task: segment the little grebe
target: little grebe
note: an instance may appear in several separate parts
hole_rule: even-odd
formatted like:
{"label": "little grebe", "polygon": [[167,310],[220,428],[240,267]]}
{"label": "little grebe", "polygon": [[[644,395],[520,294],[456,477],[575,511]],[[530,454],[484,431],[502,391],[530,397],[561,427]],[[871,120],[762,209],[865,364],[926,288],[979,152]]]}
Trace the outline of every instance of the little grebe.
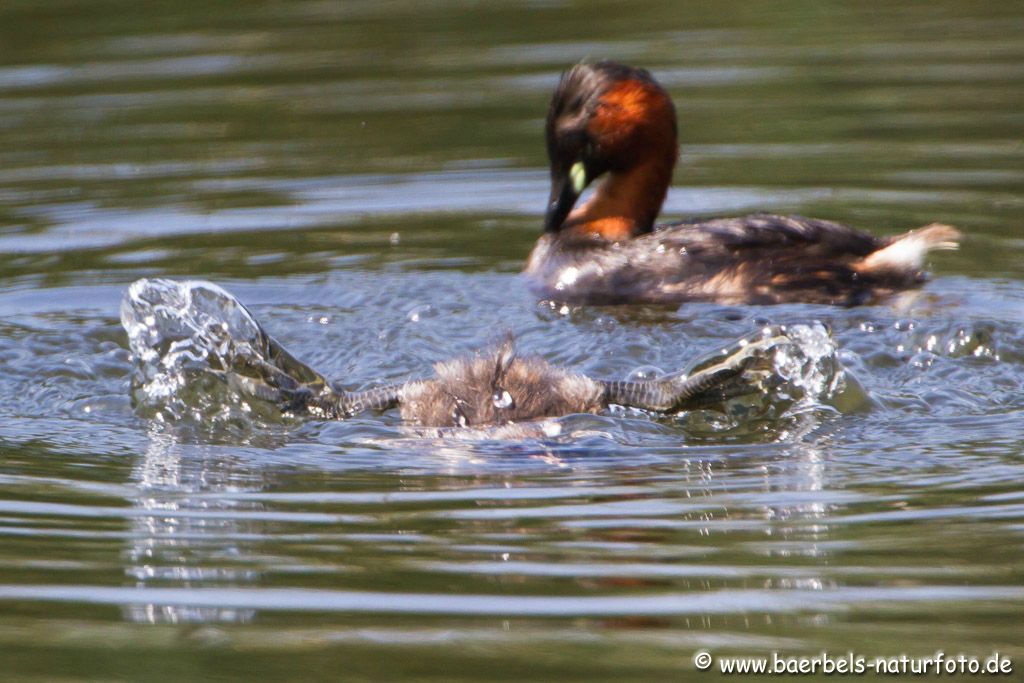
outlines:
{"label": "little grebe", "polygon": [[758,379],[766,372],[756,366],[772,363],[772,349],[790,342],[784,327],[768,327],[735,343],[730,351],[719,354],[690,373],[676,373],[645,380],[598,380],[554,366],[539,357],[518,357],[510,340],[484,353],[435,364],[435,377],[353,392],[338,389],[282,349],[272,338],[264,337],[265,358],[254,356],[240,357],[227,381],[245,394],[278,404],[285,412],[310,414],[327,419],[347,418],[369,411],[384,411],[398,407],[403,420],[420,426],[445,428],[505,425],[579,413],[596,413],[613,405],[670,413],[719,405],[729,398],[764,391]]}
{"label": "little grebe", "polygon": [[[735,304],[801,302],[853,305],[868,302],[924,282],[923,263],[928,250],[956,248],[960,233],[953,227],[936,223],[895,237],[877,237],[838,223],[801,217],[761,214],[653,226],[667,193],[678,154],[676,114],[671,98],[647,71],[607,61],[594,64],[578,64],[563,74],[552,99],[546,122],[547,148],[551,166],[552,188],[545,220],[545,232],[532,250],[525,272],[539,296],[571,303],[672,303],[700,300]],[[586,186],[602,177],[592,196],[578,207],[575,203]]]}
{"label": "little grebe", "polygon": [[791,359],[800,355],[804,327],[768,326],[691,363],[685,371],[644,380],[599,380],[553,365],[538,357],[516,355],[510,338],[484,352],[437,363],[433,376],[360,391],[349,391],[296,358],[271,336],[240,301],[219,286],[203,281],[175,281],[156,278],[138,280],[129,287],[121,304],[121,317],[137,367],[132,374],[133,397],[148,405],[167,406],[167,400],[191,383],[206,390],[205,379],[216,378],[238,393],[235,400],[253,399],[274,404],[285,412],[341,419],[372,411],[398,410],[405,421],[424,428],[473,428],[511,425],[578,413],[596,413],[614,404],[659,412],[675,412],[700,408],[723,409],[730,398],[771,392],[785,376],[776,368],[780,353]]}

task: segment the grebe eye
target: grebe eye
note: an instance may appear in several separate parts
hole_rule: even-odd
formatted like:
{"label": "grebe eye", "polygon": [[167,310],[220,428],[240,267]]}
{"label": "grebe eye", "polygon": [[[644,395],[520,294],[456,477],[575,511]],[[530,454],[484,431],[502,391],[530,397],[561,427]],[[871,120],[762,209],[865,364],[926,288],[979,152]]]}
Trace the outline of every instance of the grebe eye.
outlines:
{"label": "grebe eye", "polygon": [[463,427],[468,426],[468,421],[460,406],[457,403],[453,408],[451,414],[451,420],[456,426]]}
{"label": "grebe eye", "polygon": [[508,391],[500,388],[495,390],[492,396],[492,401],[495,408],[500,409],[508,409],[514,407],[514,400]]}

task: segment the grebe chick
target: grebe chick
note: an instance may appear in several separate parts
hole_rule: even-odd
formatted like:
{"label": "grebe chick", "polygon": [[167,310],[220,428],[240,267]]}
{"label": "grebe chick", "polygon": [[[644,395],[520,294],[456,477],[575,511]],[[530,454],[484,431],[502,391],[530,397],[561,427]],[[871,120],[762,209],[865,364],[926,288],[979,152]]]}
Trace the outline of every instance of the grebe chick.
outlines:
{"label": "grebe chick", "polygon": [[[132,379],[132,397],[143,405],[167,410],[171,418],[184,414],[195,388],[208,393],[211,377],[228,385],[230,402],[250,414],[263,412],[248,400],[274,405],[285,413],[308,414],[329,419],[350,417],[364,412],[397,409],[408,423],[431,428],[457,428],[459,436],[470,435],[474,427],[499,427],[485,432],[526,435],[543,425],[542,433],[551,435],[540,421],[575,413],[595,413],[615,404],[668,414],[702,407],[730,412],[729,398],[776,397],[775,390],[805,370],[795,371],[790,366],[819,368],[802,349],[830,349],[827,330],[819,325],[769,326],[691,362],[686,371],[638,381],[599,380],[553,365],[538,357],[516,355],[510,338],[484,352],[436,364],[433,377],[359,391],[348,391],[296,358],[271,336],[238,299],[210,282],[143,279],[131,284],[122,301],[121,316],[135,363]],[[800,382],[792,382],[789,389],[776,395],[784,401],[805,393]]]}
{"label": "grebe chick", "polygon": [[[796,216],[758,215],[654,225],[667,193],[678,154],[676,112],[670,96],[646,70],[606,61],[577,64],[562,75],[547,114],[546,136],[551,175],[551,191],[545,219],[545,231],[532,251],[524,271],[538,296],[573,303],[677,303],[687,301],[714,301],[731,304],[801,302],[853,305],[872,301],[924,282],[924,258],[931,249],[955,249],[961,234],[953,227],[936,223],[895,237],[877,237],[838,223]],[[576,206],[583,189],[600,178],[591,198]]]}
{"label": "grebe chick", "polygon": [[[509,340],[486,352],[435,364],[435,377],[356,392],[337,390],[324,381],[299,381],[294,378],[296,365],[277,366],[259,359],[248,359],[248,368],[257,372],[258,380],[241,376],[232,382],[247,393],[279,404],[286,412],[310,414],[327,419],[342,419],[368,411],[381,411],[398,408],[404,421],[425,427],[474,427],[512,424],[579,413],[597,413],[613,404],[664,413],[705,407],[728,398],[763,390],[757,382],[744,381],[743,374],[759,360],[771,356],[766,351],[787,340],[783,328],[768,328],[756,336],[737,344],[734,352],[692,374],[677,373],[655,379],[634,381],[598,380],[551,365],[540,357],[519,357]],[[312,372],[300,364],[303,378]]]}

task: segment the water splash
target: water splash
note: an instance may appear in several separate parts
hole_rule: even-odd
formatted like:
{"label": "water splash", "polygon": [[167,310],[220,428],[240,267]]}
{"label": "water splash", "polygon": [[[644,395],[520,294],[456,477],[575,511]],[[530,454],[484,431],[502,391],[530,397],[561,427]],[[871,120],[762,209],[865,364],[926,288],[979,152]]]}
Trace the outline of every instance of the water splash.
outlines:
{"label": "water splash", "polygon": [[790,343],[781,344],[775,347],[772,360],[775,373],[785,384],[785,390],[780,387],[779,396],[793,401],[791,408],[801,408],[829,402],[846,387],[847,374],[838,359],[838,349],[828,329],[820,321],[809,324],[791,325],[783,328]]}
{"label": "water splash", "polygon": [[[134,402],[141,412],[161,421],[190,421],[211,427],[232,426],[248,429],[261,424],[280,422],[287,392],[297,387],[317,389],[330,386],[322,376],[290,355],[266,333],[245,306],[223,289],[209,282],[143,279],[130,286],[122,302],[121,318],[135,359],[132,381]],[[723,385],[721,392],[710,394],[704,409],[684,414],[682,424],[713,435],[835,406],[837,397],[850,393],[864,395],[839,362],[836,345],[825,325],[817,323],[767,326],[719,351],[700,358],[681,374],[687,376],[723,365],[744,368],[743,372]],[[504,405],[512,399],[504,393],[493,396],[496,405]]]}
{"label": "water splash", "polygon": [[727,359],[736,359],[742,356],[751,359],[747,368],[727,389],[726,399],[713,410],[694,411],[683,416],[683,423],[692,433],[716,436],[745,436],[759,431],[777,439],[792,434],[794,425],[799,421],[802,432],[819,424],[813,417],[819,413],[850,412],[870,406],[871,400],[854,376],[847,371],[839,360],[839,350],[828,328],[816,321],[811,323],[767,326],[721,350],[698,359],[687,370],[689,374],[704,370]]}
{"label": "water splash", "polygon": [[[273,388],[264,383],[261,368],[268,366],[284,370],[297,381],[309,384],[321,384],[325,381],[312,370],[294,359],[266,333],[248,310],[234,297],[218,286],[204,281],[179,282],[165,279],[143,279],[131,284],[122,301],[121,317],[135,361],[132,377],[132,397],[140,412],[162,421],[189,419],[207,426],[235,426],[247,428],[258,422],[280,421],[281,416],[275,405]],[[262,395],[269,400],[253,400]]]}

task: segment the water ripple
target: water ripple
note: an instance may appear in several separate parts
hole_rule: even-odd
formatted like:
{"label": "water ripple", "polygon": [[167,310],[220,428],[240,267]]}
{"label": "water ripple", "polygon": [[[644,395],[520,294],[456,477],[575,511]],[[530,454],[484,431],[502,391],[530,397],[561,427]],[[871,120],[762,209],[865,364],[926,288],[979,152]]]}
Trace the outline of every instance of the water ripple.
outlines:
{"label": "water ripple", "polygon": [[56,586],[37,585],[33,586],[0,585],[0,600],[63,602],[69,601],[106,605],[161,605],[314,612],[367,612],[377,614],[429,614],[438,615],[555,617],[707,614],[831,612],[845,611],[852,606],[885,605],[892,607],[905,603],[1000,601],[1024,599],[1024,589],[1016,586],[930,586],[899,588],[847,588],[819,591],[765,591],[727,590],[685,594],[666,593],[655,596],[610,597],[506,596],[359,592],[289,589],[191,589],[157,588],[137,589],[82,585]]}

